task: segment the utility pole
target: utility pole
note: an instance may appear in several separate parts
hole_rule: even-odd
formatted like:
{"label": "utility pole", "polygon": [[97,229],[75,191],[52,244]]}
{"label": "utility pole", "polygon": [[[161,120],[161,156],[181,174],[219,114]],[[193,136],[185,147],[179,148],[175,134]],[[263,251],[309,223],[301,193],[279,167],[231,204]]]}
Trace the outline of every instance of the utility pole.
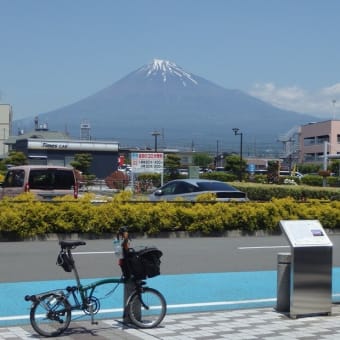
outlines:
{"label": "utility pole", "polygon": [[236,137],[238,134],[240,137],[240,163],[239,176],[239,180],[242,181],[242,171],[243,155],[243,133],[239,131],[241,130],[238,128],[234,128],[232,129]]}
{"label": "utility pole", "polygon": [[155,140],[155,145],[154,143],[155,147],[154,145],[154,151],[157,152],[157,139],[159,135],[160,137],[161,133],[158,131],[154,131],[153,133],[152,131],[152,136],[154,136]]}

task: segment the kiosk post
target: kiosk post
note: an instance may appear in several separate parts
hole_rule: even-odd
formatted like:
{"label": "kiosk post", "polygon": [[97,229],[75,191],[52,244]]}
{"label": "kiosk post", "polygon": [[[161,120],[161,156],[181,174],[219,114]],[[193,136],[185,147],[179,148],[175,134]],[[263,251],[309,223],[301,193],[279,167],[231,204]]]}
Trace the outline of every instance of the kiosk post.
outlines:
{"label": "kiosk post", "polygon": [[290,310],[290,316],[295,319],[298,316],[312,314],[331,314],[332,298],[332,244],[318,220],[281,220],[280,226],[289,241],[291,248],[291,257]]}

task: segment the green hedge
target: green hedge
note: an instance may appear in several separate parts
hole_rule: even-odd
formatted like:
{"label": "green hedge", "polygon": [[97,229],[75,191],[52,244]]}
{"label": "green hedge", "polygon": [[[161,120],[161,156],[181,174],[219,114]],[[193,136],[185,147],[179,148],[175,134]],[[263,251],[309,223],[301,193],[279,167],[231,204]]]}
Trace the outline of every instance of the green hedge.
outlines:
{"label": "green hedge", "polygon": [[303,201],[309,199],[329,200],[340,199],[340,193],[339,189],[335,188],[324,187],[315,187],[304,185],[282,185],[260,184],[250,183],[232,182],[231,185],[247,193],[249,199],[256,201],[269,201],[274,198],[280,198],[291,197],[298,201]]}
{"label": "green hedge", "polygon": [[225,172],[208,172],[206,173],[200,174],[200,178],[203,179],[215,180],[227,182],[231,182],[237,180],[237,175],[231,173]]}
{"label": "green hedge", "polygon": [[73,200],[69,197],[54,203],[46,203],[35,201],[30,195],[16,199],[5,199],[0,202],[0,235],[3,240],[10,239],[21,239],[33,237],[43,237],[49,233],[88,233],[100,235],[108,233],[114,234],[120,226],[126,225],[130,227],[133,232],[140,232],[155,235],[163,231],[186,231],[190,233],[198,232],[208,235],[239,229],[247,233],[251,233],[260,230],[274,232],[278,231],[278,222],[283,219],[318,219],[325,228],[340,228],[340,201],[324,201],[316,200],[298,201],[292,198],[274,199],[268,202],[255,202],[239,203],[235,202],[223,203],[212,202],[210,203],[164,202],[157,203],[145,201],[134,202],[128,200],[127,192],[115,197],[112,202],[101,204],[91,204],[92,195],[87,195],[79,200]]}

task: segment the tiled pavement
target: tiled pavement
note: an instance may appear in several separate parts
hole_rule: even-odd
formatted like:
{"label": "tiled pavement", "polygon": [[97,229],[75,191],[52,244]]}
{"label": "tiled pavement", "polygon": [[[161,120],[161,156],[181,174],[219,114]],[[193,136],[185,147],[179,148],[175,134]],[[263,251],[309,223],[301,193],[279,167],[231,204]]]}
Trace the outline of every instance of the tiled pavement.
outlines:
{"label": "tiled pavement", "polygon": [[[171,314],[167,315],[160,326],[154,329],[144,330],[124,327],[118,320],[100,320],[97,325],[91,325],[89,320],[71,322],[68,332],[57,338],[65,340],[88,339],[102,340],[107,339],[114,340],[118,339],[127,340],[186,340],[190,339],[211,340],[230,339],[235,340],[242,339],[285,340],[289,339],[312,340],[340,339],[340,305],[333,305],[331,316],[319,315],[292,319],[270,308],[245,309],[210,312],[179,314]],[[29,326],[18,326],[14,327],[0,327],[0,340],[35,339],[39,338]]]}

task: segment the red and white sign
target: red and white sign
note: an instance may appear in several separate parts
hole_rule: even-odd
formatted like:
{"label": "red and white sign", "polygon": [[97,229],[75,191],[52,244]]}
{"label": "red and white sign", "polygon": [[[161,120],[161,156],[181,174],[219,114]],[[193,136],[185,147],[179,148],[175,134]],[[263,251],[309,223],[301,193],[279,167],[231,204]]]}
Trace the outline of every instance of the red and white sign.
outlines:
{"label": "red and white sign", "polygon": [[162,153],[146,153],[140,152],[142,153],[132,153],[131,156],[131,161],[132,171],[141,173],[144,172],[150,172],[159,173],[163,172],[164,162],[164,154]]}

